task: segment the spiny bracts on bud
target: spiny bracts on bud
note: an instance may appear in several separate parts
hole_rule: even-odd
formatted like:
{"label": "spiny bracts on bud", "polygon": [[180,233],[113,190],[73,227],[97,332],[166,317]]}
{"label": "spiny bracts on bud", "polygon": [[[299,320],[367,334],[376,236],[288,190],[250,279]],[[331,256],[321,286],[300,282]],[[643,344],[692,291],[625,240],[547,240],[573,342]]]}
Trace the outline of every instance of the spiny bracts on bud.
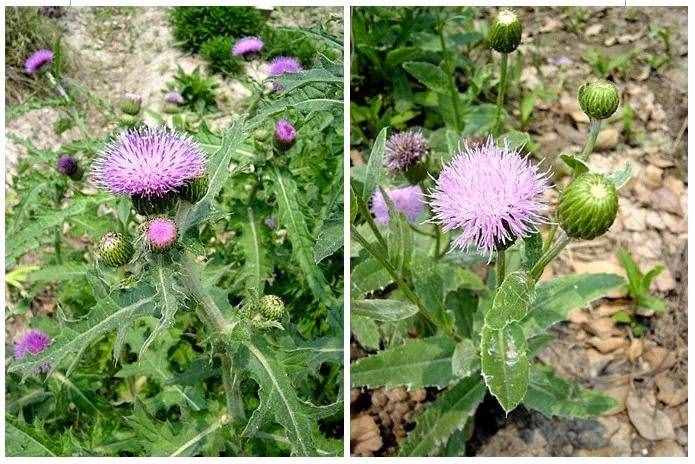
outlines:
{"label": "spiny bracts on bud", "polygon": [[207,175],[202,175],[191,180],[181,189],[180,194],[181,197],[191,203],[195,203],[199,201],[204,197],[207,192],[209,184]]}
{"label": "spiny bracts on bud", "polygon": [[285,307],[282,299],[274,295],[264,295],[258,302],[258,310],[262,316],[269,320],[277,321],[281,319],[285,311]]}
{"label": "spiny bracts on bud", "polygon": [[619,105],[620,101],[620,97],[618,89],[613,83],[603,80],[594,80],[596,81],[587,82],[581,85],[578,90],[578,101],[582,110],[592,119],[599,120],[608,118],[615,112]]}
{"label": "spiny bracts on bud", "polygon": [[618,195],[614,184],[602,174],[588,172],[576,177],[563,191],[560,197],[557,213],[557,218],[560,225],[570,238],[590,240],[604,234],[612,225],[616,217],[618,209]]}
{"label": "spiny bracts on bud", "polygon": [[384,166],[393,174],[406,170],[423,161],[427,154],[429,146],[421,131],[416,129],[412,129],[407,131],[394,134],[387,141],[385,145],[384,156]]}
{"label": "spiny bracts on bud", "polygon": [[123,113],[127,115],[135,116],[140,112],[142,104],[142,97],[136,94],[130,93],[126,93],[123,97],[120,102],[120,108]]}
{"label": "spiny bracts on bud", "polygon": [[122,266],[127,263],[132,259],[134,252],[133,246],[125,236],[119,233],[113,232],[108,232],[101,237],[97,249],[97,254],[99,262],[107,266],[114,267]]}
{"label": "spiny bracts on bud", "polygon": [[511,53],[518,47],[521,41],[522,31],[522,27],[517,15],[513,11],[506,9],[502,9],[498,14],[492,23],[489,30],[488,39],[491,48],[500,53]]}
{"label": "spiny bracts on bud", "polygon": [[176,243],[178,232],[175,221],[167,217],[159,216],[161,217],[155,217],[147,221],[144,226],[144,234],[145,242],[148,248],[153,251],[160,252],[168,250]]}
{"label": "spiny bracts on bud", "polygon": [[56,167],[59,172],[64,175],[69,177],[73,180],[78,181],[82,179],[83,175],[83,171],[80,167],[76,159],[69,155],[61,155],[57,161]]}

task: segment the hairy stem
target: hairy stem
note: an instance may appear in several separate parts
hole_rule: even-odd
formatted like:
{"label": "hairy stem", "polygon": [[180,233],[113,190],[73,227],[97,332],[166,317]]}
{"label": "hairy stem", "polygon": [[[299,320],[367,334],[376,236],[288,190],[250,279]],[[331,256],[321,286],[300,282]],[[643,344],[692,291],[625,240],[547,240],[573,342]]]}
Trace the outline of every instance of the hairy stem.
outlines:
{"label": "hairy stem", "polygon": [[455,119],[455,126],[456,130],[459,134],[463,130],[459,97],[454,70],[453,62],[451,60],[451,56],[447,48],[444,33],[444,24],[441,24],[439,28],[439,37],[447,73],[449,76],[449,87]]}
{"label": "hairy stem", "polygon": [[507,82],[508,54],[503,52],[500,64],[500,80],[498,88],[497,103],[497,109],[494,129],[493,134],[495,137],[500,135],[502,127],[502,114],[507,86]]}
{"label": "hairy stem", "polygon": [[580,159],[583,161],[586,161],[593,150],[601,127],[601,120],[591,119],[590,123],[589,132],[588,138],[580,155]]}
{"label": "hairy stem", "polygon": [[496,285],[499,289],[504,279],[506,274],[506,255],[505,250],[498,250],[496,258]]}

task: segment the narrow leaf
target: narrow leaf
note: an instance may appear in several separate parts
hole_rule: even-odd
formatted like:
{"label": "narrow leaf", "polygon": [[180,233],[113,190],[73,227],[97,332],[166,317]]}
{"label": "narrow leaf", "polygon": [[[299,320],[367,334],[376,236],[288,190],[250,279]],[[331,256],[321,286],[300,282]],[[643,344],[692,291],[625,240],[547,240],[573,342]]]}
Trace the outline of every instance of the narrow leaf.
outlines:
{"label": "narrow leaf", "polygon": [[373,145],[367,165],[363,184],[362,199],[364,202],[368,202],[371,196],[381,182],[381,179],[384,174],[383,158],[388,127],[384,127],[379,133]]}
{"label": "narrow leaf", "polygon": [[370,300],[357,300],[352,302],[351,309],[352,314],[380,321],[396,321],[409,318],[418,312],[418,307],[410,303],[398,300],[378,299],[372,299]]}

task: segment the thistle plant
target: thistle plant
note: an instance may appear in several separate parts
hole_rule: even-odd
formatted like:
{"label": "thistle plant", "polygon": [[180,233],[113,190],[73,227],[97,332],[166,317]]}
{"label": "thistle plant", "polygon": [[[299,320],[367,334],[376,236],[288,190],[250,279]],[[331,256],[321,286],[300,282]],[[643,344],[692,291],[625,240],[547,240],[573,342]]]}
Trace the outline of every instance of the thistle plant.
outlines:
{"label": "thistle plant", "polygon": [[[506,415],[520,405],[548,416],[587,418],[609,412],[617,403],[612,397],[563,378],[534,358],[552,339],[551,326],[566,319],[572,310],[584,307],[626,284],[622,276],[606,273],[564,275],[545,281],[540,276],[571,242],[595,239],[608,232],[618,212],[618,190],[630,177],[629,165],[611,174],[595,172],[586,161],[596,139],[592,124],[582,153],[561,155],[573,173],[566,185],[552,185],[552,173],[544,162],[533,159],[507,135],[499,137],[504,100],[507,56],[520,44],[521,26],[515,14],[504,10],[497,16],[488,36],[489,45],[502,54],[498,104],[488,133],[454,132],[453,120],[444,130],[450,152],[426,157],[425,175],[414,181],[397,161],[414,158],[395,135],[387,137],[388,128],[382,129],[373,144],[366,166],[354,168],[351,187],[353,248],[351,330],[355,339],[369,354],[351,363],[352,388],[436,388],[436,399],[414,417],[415,427],[399,445],[400,456],[430,456],[464,448],[478,406],[486,395],[494,397]],[[577,93],[582,108],[593,121],[610,117],[618,106],[618,91],[611,83],[581,85]],[[424,140],[407,147],[435,145],[433,133],[422,132]],[[549,202],[553,188],[560,194],[556,204]]]}
{"label": "thistle plant", "polygon": [[[275,455],[326,456],[342,454],[342,130],[342,62],[338,60],[279,74],[258,82],[248,79],[252,93],[248,113],[233,114],[227,127],[211,129],[217,115],[200,114],[193,124],[176,124],[183,116],[157,115],[158,125],[121,129],[115,119],[108,136],[74,140],[54,152],[26,143],[32,162],[19,168],[23,176],[52,176],[50,180],[20,191],[22,198],[8,217],[7,268],[14,284],[12,299],[25,305],[49,283],[57,283],[53,316],[35,314],[23,320],[30,327],[8,360],[8,439],[10,454],[28,454],[39,448],[51,454],[188,456],[203,455]],[[46,203],[42,194],[54,185],[61,185],[60,203]],[[43,235],[55,231],[58,254],[48,250]],[[43,266],[23,266],[20,261],[31,252]],[[338,57],[342,52],[340,38],[325,38]],[[135,98],[119,109],[135,114]],[[27,403],[20,400],[30,391],[42,391]],[[283,93],[268,90],[270,81],[284,87]],[[273,233],[263,222],[273,217]],[[109,445],[117,433],[120,444]],[[22,317],[19,310],[7,317]]]}

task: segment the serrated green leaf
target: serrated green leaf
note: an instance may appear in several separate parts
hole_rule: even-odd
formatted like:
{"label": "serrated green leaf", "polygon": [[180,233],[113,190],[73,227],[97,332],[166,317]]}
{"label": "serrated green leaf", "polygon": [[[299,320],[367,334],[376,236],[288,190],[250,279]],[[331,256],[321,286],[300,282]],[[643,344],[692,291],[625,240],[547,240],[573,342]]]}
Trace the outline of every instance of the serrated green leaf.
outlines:
{"label": "serrated green leaf", "polygon": [[507,413],[515,408],[525,398],[529,380],[529,365],[526,342],[523,331],[518,323],[512,322],[499,331],[484,325],[481,336],[481,365],[483,377],[488,388],[493,396],[495,396],[500,404]]}
{"label": "serrated green leaf", "polygon": [[242,226],[242,234],[239,240],[239,244],[244,254],[245,258],[243,271],[244,276],[247,280],[247,288],[253,289],[259,295],[263,295],[266,281],[272,270],[266,251],[266,247],[263,243],[263,231],[260,221],[256,216],[252,208],[247,208],[247,216],[245,221]]}
{"label": "serrated green leaf", "polygon": [[298,195],[299,195],[295,181],[284,175],[278,170],[274,170],[275,194],[278,202],[280,222],[284,225],[288,232],[288,236],[292,246],[292,255],[302,270],[308,285],[317,300],[330,307],[336,307],[337,303],[332,291],[327,282],[321,270],[314,261],[313,250],[313,241],[309,234],[307,224],[299,206]]}
{"label": "serrated green leaf", "polygon": [[440,67],[427,62],[416,62],[411,61],[403,63],[403,68],[422,84],[431,90],[440,93],[447,93],[449,90],[449,81],[445,72]]}
{"label": "serrated green leaf", "polygon": [[577,274],[559,277],[547,282],[539,284],[536,288],[535,298],[530,307],[528,315],[522,323],[525,332],[528,337],[543,333],[547,328],[556,323],[565,320],[570,312],[576,309],[587,307],[591,302],[604,296],[610,292],[623,286],[625,282],[621,276],[614,274],[599,273],[595,274]]}
{"label": "serrated green leaf", "polygon": [[575,383],[557,376],[550,367],[534,364],[531,369],[531,376],[528,391],[523,403],[526,407],[536,410],[548,417],[557,416],[569,418],[587,418],[599,416],[616,407],[618,401],[598,391],[587,389]]}
{"label": "serrated green leaf", "polygon": [[26,278],[26,281],[30,283],[59,282],[70,280],[84,278],[86,273],[91,271],[91,267],[85,264],[75,263],[66,263],[59,265],[55,265],[43,266],[36,270],[29,273]]}
{"label": "serrated green leaf", "polygon": [[406,301],[383,299],[370,299],[366,300],[356,300],[351,303],[351,314],[361,316],[380,321],[396,321],[409,318],[418,312],[418,307]]}
{"label": "serrated green leaf", "polygon": [[353,387],[366,386],[372,388],[383,386],[387,388],[402,386],[412,389],[430,386],[445,387],[456,379],[452,371],[451,361],[455,347],[454,342],[448,337],[431,337],[427,338],[410,340],[400,346],[394,347],[365,358],[361,358],[351,365],[351,382]]}
{"label": "serrated green leaf", "polygon": [[351,331],[359,343],[365,348],[375,350],[379,348],[380,336],[379,328],[375,321],[372,319],[357,315],[351,315]]}
{"label": "serrated green leaf", "polygon": [[368,160],[363,182],[362,201],[368,202],[371,196],[381,182],[382,177],[385,175],[385,169],[383,165],[383,160],[386,138],[388,127],[383,127],[375,140]]}
{"label": "serrated green leaf", "polygon": [[173,325],[179,306],[178,292],[176,289],[176,282],[173,277],[175,271],[173,267],[167,263],[164,257],[160,255],[155,257],[152,262],[151,276],[155,291],[154,300],[155,304],[161,315],[159,322],[156,327],[150,334],[141,347],[138,357],[142,356],[150,345],[159,336]]}
{"label": "serrated green leaf", "polygon": [[399,456],[423,457],[436,455],[447,442],[450,436],[458,430],[463,429],[469,417],[473,415],[478,405],[482,400],[485,394],[485,387],[480,378],[476,376],[464,379],[443,393],[420,414],[415,418],[416,426],[401,445],[399,452]]}
{"label": "serrated green leaf", "polygon": [[53,457],[59,455],[52,449],[47,436],[43,437],[33,431],[28,425],[24,424],[20,425],[20,422],[6,414],[5,427],[5,452],[7,457]]}
{"label": "serrated green leaf", "polygon": [[455,375],[460,378],[465,378],[471,376],[476,371],[480,369],[480,359],[478,349],[471,339],[466,338],[462,340],[457,344],[452,357],[452,370]]}
{"label": "serrated green leaf", "polygon": [[492,329],[499,330],[513,322],[519,322],[527,315],[530,302],[533,298],[533,283],[526,270],[518,270],[507,275],[502,283],[498,288],[490,308],[485,315],[485,324]]}
{"label": "serrated green leaf", "polygon": [[351,276],[351,294],[355,297],[361,297],[373,292],[384,288],[393,282],[391,275],[373,257],[368,257],[354,267]]}

